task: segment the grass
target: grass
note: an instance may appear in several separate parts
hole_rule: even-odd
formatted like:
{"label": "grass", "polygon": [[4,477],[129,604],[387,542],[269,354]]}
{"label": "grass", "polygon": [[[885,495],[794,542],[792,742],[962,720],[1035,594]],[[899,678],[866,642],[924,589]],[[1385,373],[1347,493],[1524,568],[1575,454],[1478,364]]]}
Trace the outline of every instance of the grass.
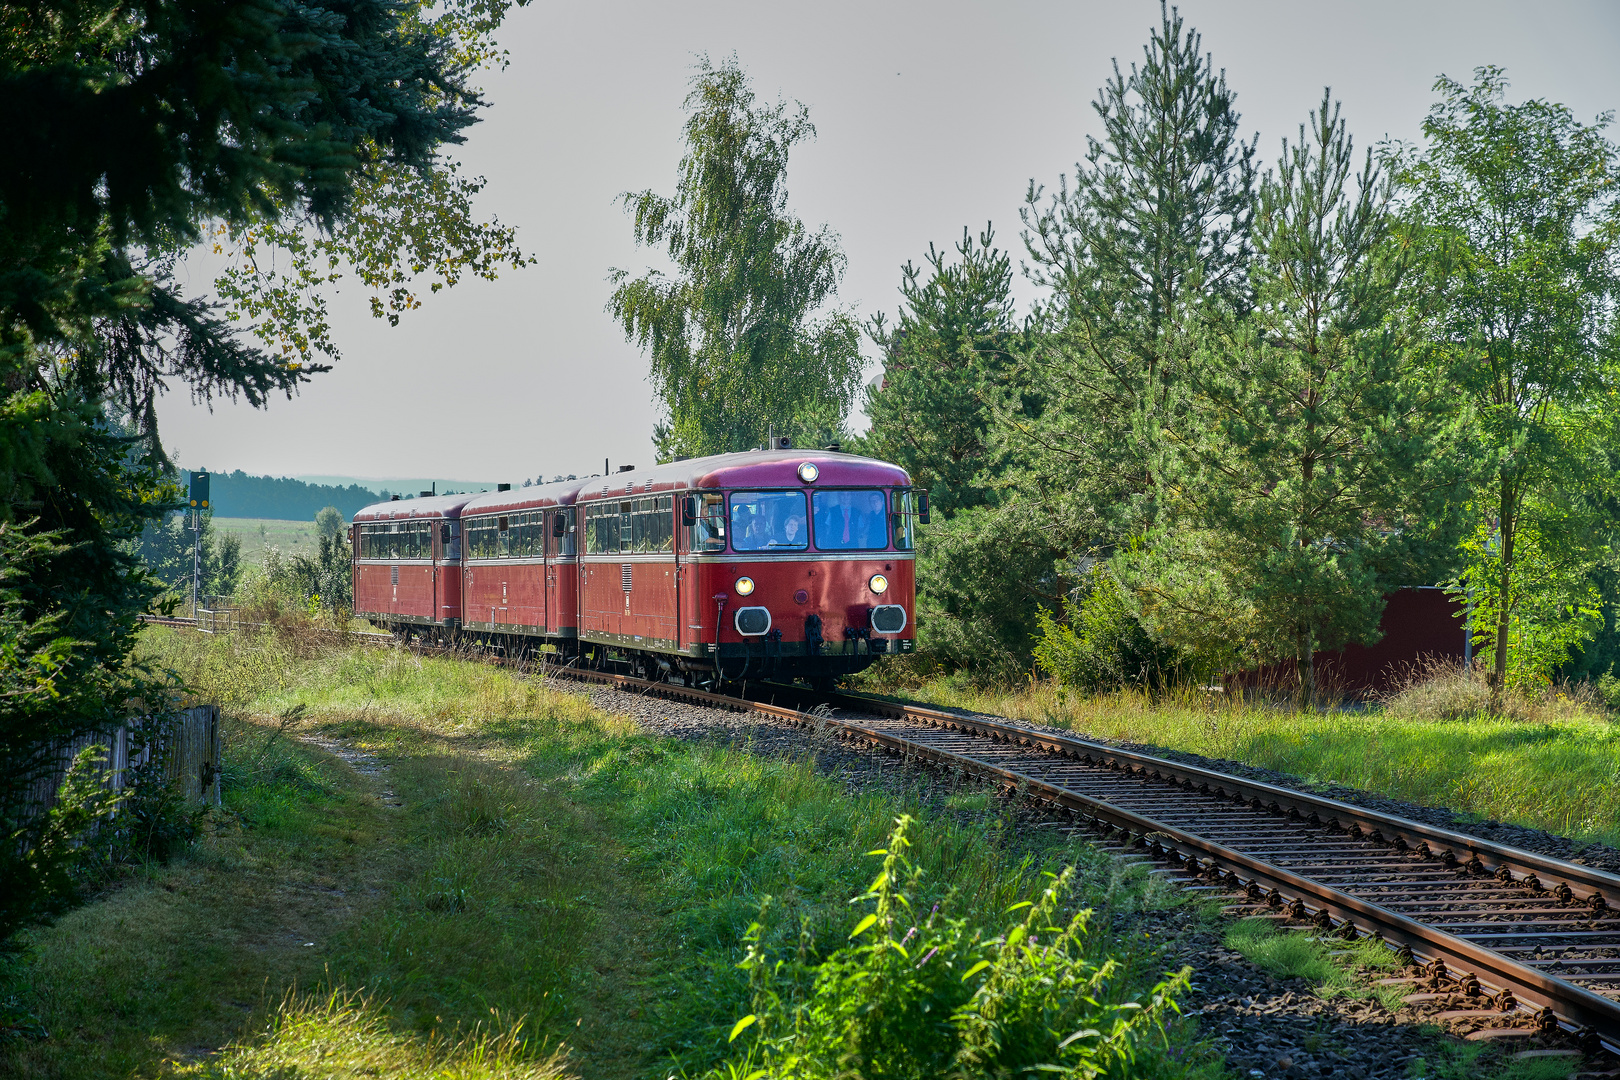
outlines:
{"label": "grass", "polygon": [[1465,814],[1541,829],[1577,840],[1620,846],[1620,724],[1597,712],[1575,707],[1552,712],[1552,718],[1529,722],[1475,715],[1457,719],[1421,719],[1392,710],[1334,711],[1306,715],[1278,706],[1222,702],[1216,694],[1181,692],[1154,699],[1135,691],[1084,697],[1043,680],[1012,691],[977,690],[943,678],[917,685],[900,687],[869,680],[868,687],[916,700],[1052,725],[1088,735],[1164,747],[1286,772],[1309,782],[1345,785],[1428,806],[1445,806]]}
{"label": "grass", "polygon": [[[226,803],[192,853],[166,866],[150,866],[27,941],[28,956],[11,981],[52,1038],[0,1047],[0,1074],[22,1077],[516,1077],[697,1075],[722,1064],[733,1024],[748,1011],[748,978],[735,964],[768,895],[778,932],[828,950],[848,937],[851,897],[863,891],[874,867],[861,853],[879,845],[901,811],[924,818],[914,854],[925,872],[918,895],[961,916],[996,922],[1060,863],[1079,866],[1081,900],[1098,911],[1087,947],[1122,963],[1108,1000],[1126,1000],[1163,976],[1165,942],[1202,918],[1160,882],[1056,837],[1030,841],[982,791],[959,791],[942,807],[911,797],[850,795],[804,762],[650,738],[574,696],[485,665],[387,650],[329,649],[282,634],[200,636],[150,627],[142,654],[181,673],[205,697],[227,706]],[[1215,1068],[1185,1023],[1142,1076],[1212,1075]],[[376,771],[359,774],[335,750]]]}
{"label": "grass", "polygon": [[266,552],[273,547],[279,549],[284,557],[301,554],[314,556],[317,545],[317,534],[313,520],[304,521],[275,519],[229,518],[215,516],[212,520],[212,527],[218,535],[234,535],[240,538],[242,545],[242,562],[244,566],[262,564]]}

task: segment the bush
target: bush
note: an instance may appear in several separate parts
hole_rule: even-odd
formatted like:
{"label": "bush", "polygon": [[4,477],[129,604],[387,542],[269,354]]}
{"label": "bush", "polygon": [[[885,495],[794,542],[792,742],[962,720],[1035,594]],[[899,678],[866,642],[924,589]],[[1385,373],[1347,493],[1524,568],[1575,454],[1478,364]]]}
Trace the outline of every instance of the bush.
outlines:
{"label": "bush", "polygon": [[1105,566],[1093,567],[1078,590],[1081,600],[1065,599],[1061,621],[1044,607],[1037,614],[1039,637],[1033,650],[1037,664],[1064,685],[1090,691],[1123,689],[1127,687],[1162,688],[1181,674],[1183,665],[1176,651],[1154,642],[1141,623],[1130,595]]}
{"label": "bush", "polygon": [[736,1022],[730,1038],[750,1035],[745,1054],[708,1074],[713,1080],[762,1075],[778,1080],[816,1080],[843,1076],[988,1078],[1041,1073],[1062,1077],[1151,1076],[1167,1048],[1163,1022],[1190,985],[1190,967],[1161,982],[1142,1000],[1106,1003],[1120,964],[1111,957],[1095,964],[1088,955],[1088,910],[1079,911],[1062,926],[1053,923],[1074,877],[1072,866],[1053,876],[1038,898],[1013,905],[1025,918],[995,934],[934,911],[918,919],[910,906],[921,872],[905,855],[912,818],[902,816],[883,851],[883,868],[862,898],[873,908],[855,924],[846,944],[818,963],[811,962],[808,925],[794,953],[776,956],[765,944],[769,901],[749,933],[744,969],[750,973],[754,1012]]}

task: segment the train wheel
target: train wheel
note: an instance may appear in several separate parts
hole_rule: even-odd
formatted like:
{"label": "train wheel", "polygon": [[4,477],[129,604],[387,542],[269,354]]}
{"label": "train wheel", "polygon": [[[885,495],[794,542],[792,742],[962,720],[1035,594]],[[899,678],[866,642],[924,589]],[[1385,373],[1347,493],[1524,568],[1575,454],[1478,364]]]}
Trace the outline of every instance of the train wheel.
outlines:
{"label": "train wheel", "polygon": [[826,675],[817,675],[809,677],[808,681],[811,688],[817,692],[831,692],[837,688],[838,680],[836,676]]}

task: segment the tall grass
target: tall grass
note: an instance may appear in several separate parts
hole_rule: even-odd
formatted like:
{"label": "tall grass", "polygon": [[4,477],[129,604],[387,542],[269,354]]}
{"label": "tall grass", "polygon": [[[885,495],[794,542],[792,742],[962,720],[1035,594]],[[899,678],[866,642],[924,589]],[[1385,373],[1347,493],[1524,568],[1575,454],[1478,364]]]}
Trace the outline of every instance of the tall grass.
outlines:
{"label": "tall grass", "polygon": [[537,1057],[524,1042],[522,1024],[506,1022],[497,1014],[490,1030],[475,1029],[452,1038],[413,1035],[395,1030],[371,994],[335,990],[313,995],[288,994],[261,1035],[228,1046],[218,1058],[181,1067],[174,1075],[206,1080],[267,1080],[318,1075],[323,1080],[371,1080],[382,1077],[392,1080],[566,1080],[571,1077],[563,1050]]}
{"label": "tall grass", "polygon": [[1536,706],[1533,719],[1512,719],[1479,712],[1446,713],[1439,690],[1410,688],[1384,708],[1311,712],[1260,703],[1226,702],[1220,694],[1191,688],[1154,696],[1132,691],[1091,696],[1077,695],[1044,680],[1013,691],[985,691],[937,680],[902,691],[909,698],[1069,729],[1081,734],[1161,747],[1278,770],[1311,782],[1344,785],[1423,805],[1447,807],[1478,818],[1500,820],[1587,841],[1620,846],[1620,725],[1600,709],[1554,687]]}

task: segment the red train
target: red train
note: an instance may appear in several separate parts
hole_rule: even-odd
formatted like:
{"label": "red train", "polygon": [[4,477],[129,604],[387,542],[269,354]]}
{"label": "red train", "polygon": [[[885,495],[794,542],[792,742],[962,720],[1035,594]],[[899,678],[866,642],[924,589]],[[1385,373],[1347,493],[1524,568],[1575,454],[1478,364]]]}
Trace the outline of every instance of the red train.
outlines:
{"label": "red train", "polygon": [[513,490],[390,501],[357,512],[352,529],[354,613],[394,632],[448,639],[471,635],[516,654],[543,650],[564,662],[625,665],[647,677],[663,676],[697,686],[749,678],[803,679],[820,686],[863,669],[881,656],[912,651],[915,639],[914,524],[928,522],[927,497],[898,466],[834,450],[798,452],[783,448],[734,453]]}

